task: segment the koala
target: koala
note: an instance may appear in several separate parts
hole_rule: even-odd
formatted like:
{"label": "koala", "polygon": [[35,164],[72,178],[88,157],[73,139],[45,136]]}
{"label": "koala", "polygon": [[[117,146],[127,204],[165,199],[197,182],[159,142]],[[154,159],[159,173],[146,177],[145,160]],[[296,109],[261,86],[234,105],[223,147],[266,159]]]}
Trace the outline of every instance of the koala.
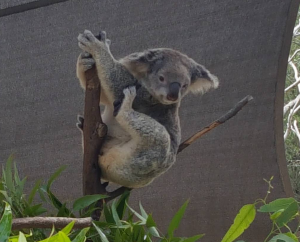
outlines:
{"label": "koala", "polygon": [[[97,38],[90,31],[86,30],[78,36],[78,45],[84,51],[79,56],[77,62],[77,76],[83,89],[86,85],[85,72],[95,64],[101,87],[101,96],[100,101],[105,107],[102,117],[103,121],[108,127],[107,139],[103,145],[99,161],[103,179],[129,188],[138,188],[148,185],[157,177],[164,173],[174,164],[181,137],[180,121],[178,113],[182,98],[189,93],[204,93],[211,89],[217,88],[219,83],[218,78],[209,72],[206,68],[180,52],[172,49],[164,48],[151,49],[131,54],[119,60],[114,58],[110,50],[110,41],[106,37],[106,33],[102,30]],[[78,127],[82,130],[84,119],[80,117]]]}

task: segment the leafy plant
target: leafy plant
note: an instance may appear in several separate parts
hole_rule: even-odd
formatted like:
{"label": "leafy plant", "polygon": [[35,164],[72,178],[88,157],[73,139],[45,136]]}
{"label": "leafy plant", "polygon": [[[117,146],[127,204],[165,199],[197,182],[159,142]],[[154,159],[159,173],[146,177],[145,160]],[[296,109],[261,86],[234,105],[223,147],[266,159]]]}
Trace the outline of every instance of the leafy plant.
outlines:
{"label": "leafy plant", "polygon": [[[130,194],[127,190],[119,199],[113,201],[112,204],[104,204],[103,214],[100,221],[94,221],[92,228],[85,228],[81,230],[72,230],[74,222],[71,223],[63,229],[59,231],[54,228],[51,231],[43,229],[37,229],[17,231],[12,231],[12,219],[20,217],[31,217],[43,214],[62,217],[75,217],[75,211],[81,217],[89,217],[95,208],[96,202],[101,199],[108,198],[104,195],[89,195],[76,199],[72,205],[61,202],[51,191],[51,187],[56,178],[62,173],[65,167],[62,167],[53,174],[45,184],[41,181],[36,182],[28,196],[24,194],[24,187],[26,183],[26,178],[21,180],[12,156],[11,156],[3,169],[0,181],[0,206],[2,217],[0,224],[0,241],[5,241],[9,238],[10,242],[21,242],[25,241],[32,242],[70,242],[83,242],[87,240],[97,242],[123,241],[130,242],[138,242],[142,241],[149,242],[153,241],[170,242],[192,242],[197,241],[204,235],[198,235],[191,237],[176,237],[174,234],[179,225],[188,204],[188,201],[180,208],[173,218],[170,224],[166,235],[160,232],[151,214],[147,213],[140,203],[139,208],[140,211],[136,211],[127,204]],[[35,199],[38,194],[43,203],[36,204]],[[46,204],[51,205],[50,212],[45,207]]]}
{"label": "leafy plant", "polygon": [[[223,238],[221,242],[232,242],[240,236],[251,224],[254,220],[256,216],[256,211],[262,213],[267,213],[272,221],[272,227],[269,235],[265,238],[264,242],[298,242],[297,233],[300,227],[300,221],[295,232],[294,233],[288,225],[291,221],[295,220],[297,216],[299,220],[299,205],[295,198],[280,198],[273,201],[267,203],[268,196],[273,188],[271,183],[273,176],[269,181],[265,180],[268,184],[268,190],[265,198],[256,200],[253,204],[248,204],[243,206],[240,210],[235,219],[233,223]],[[284,228],[288,230],[288,232],[284,232]]]}

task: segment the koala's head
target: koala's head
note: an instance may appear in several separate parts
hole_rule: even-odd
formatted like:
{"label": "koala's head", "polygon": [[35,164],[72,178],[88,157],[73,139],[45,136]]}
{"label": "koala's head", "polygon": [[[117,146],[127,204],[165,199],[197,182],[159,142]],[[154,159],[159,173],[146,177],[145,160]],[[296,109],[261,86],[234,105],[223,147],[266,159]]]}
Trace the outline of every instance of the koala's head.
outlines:
{"label": "koala's head", "polygon": [[185,55],[177,51],[170,49],[153,49],[138,53],[134,53],[124,58],[120,61],[147,89],[150,93],[153,96],[160,102],[167,105],[179,102],[189,92],[202,94],[208,91],[208,90],[217,88],[219,83],[217,77],[213,75],[203,66],[197,63],[192,59]]}

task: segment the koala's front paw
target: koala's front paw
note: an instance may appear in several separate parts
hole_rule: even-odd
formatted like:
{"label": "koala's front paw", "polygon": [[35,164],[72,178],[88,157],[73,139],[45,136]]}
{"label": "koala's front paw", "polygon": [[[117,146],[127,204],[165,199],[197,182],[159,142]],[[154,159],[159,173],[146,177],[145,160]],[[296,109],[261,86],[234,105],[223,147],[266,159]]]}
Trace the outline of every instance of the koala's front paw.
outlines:
{"label": "koala's front paw", "polygon": [[92,33],[91,31],[87,30],[85,30],[83,34],[79,34],[78,39],[78,44],[81,49],[93,55],[95,54],[98,49],[99,52],[99,48],[103,47],[103,43],[96,38]]}

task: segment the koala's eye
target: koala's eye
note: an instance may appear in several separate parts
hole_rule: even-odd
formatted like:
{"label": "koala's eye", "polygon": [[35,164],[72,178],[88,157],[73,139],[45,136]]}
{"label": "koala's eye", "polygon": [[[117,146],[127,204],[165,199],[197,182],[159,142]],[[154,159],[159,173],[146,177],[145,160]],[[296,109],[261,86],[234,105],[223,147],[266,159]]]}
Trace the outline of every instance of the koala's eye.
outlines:
{"label": "koala's eye", "polygon": [[187,84],[185,84],[181,87],[183,88],[187,88]]}
{"label": "koala's eye", "polygon": [[159,76],[159,80],[162,82],[166,79],[162,76]]}

